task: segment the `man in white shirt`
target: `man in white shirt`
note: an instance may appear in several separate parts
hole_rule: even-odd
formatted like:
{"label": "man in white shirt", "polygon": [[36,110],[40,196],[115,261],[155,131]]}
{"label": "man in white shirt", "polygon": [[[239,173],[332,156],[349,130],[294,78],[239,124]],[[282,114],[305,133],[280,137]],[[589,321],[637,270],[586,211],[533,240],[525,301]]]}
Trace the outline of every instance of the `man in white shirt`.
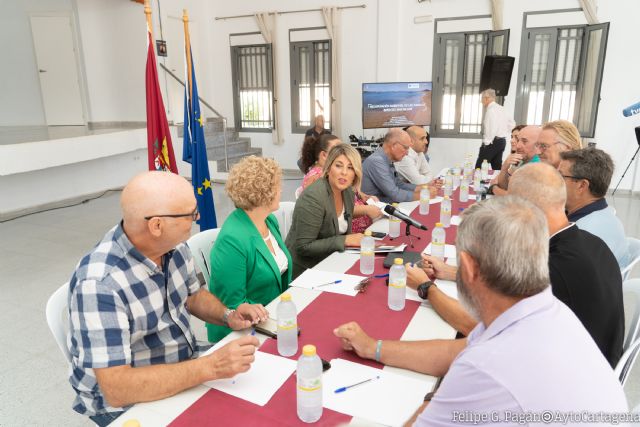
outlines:
{"label": "man in white shirt", "polygon": [[406,156],[399,161],[394,163],[397,171],[406,181],[412,184],[419,185],[430,183],[434,177],[433,172],[430,170],[428,162],[425,156],[429,145],[429,137],[423,127],[419,126],[412,126],[405,129],[411,138],[411,145]]}
{"label": "man in white shirt", "polygon": [[476,168],[480,168],[483,160],[487,160],[493,170],[500,170],[502,163],[502,157],[506,144],[506,140],[510,135],[511,131],[515,125],[514,120],[508,116],[503,106],[500,105],[495,102],[496,97],[495,90],[491,89],[485,89],[481,94],[481,102],[486,109],[483,124],[483,132],[482,143],[476,163]]}

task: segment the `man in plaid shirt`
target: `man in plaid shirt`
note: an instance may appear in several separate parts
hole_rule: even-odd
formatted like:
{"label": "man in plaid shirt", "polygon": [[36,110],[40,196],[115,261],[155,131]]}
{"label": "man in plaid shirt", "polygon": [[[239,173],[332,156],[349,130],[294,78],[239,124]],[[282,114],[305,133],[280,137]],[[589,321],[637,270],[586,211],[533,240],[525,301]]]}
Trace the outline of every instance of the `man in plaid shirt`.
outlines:
{"label": "man in plaid shirt", "polygon": [[121,199],[123,221],[109,231],[93,250],[80,261],[70,282],[69,293],[69,326],[68,345],[72,359],[70,382],[77,394],[73,407],[77,412],[87,415],[99,425],[107,425],[135,403],[162,399],[209,380],[231,377],[250,368],[258,341],[254,336],[245,336],[229,343],[209,355],[199,358],[194,335],[190,327],[190,314],[210,323],[225,324],[234,329],[243,329],[268,318],[268,314],[262,305],[241,304],[236,310],[229,310],[197,280],[193,257],[184,242],[190,237],[192,223],[199,215],[191,184],[179,175],[163,172],[147,172],[134,177],[123,191]]}

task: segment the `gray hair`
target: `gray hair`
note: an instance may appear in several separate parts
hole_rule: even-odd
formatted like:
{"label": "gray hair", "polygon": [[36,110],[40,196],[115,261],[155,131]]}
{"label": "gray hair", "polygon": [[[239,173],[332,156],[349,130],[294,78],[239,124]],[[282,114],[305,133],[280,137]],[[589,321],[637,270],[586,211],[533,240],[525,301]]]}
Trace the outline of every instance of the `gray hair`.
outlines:
{"label": "gray hair", "polygon": [[478,263],[480,276],[486,281],[487,287],[500,294],[512,297],[527,297],[537,294],[549,286],[549,269],[548,264],[549,242],[546,218],[540,210],[531,203],[519,197],[513,196],[503,196],[474,204],[465,211],[457,233],[456,246],[458,253],[466,252]]}
{"label": "gray hair", "polygon": [[384,144],[394,142],[397,140],[399,140],[402,138],[403,134],[407,134],[408,136],[408,133],[400,128],[392,128],[385,134],[384,139]]}
{"label": "gray hair", "polygon": [[589,191],[595,197],[601,198],[605,196],[609,187],[614,169],[614,164],[611,156],[602,150],[592,147],[584,149],[562,152],[560,154],[561,159],[572,162],[571,171],[571,175],[580,179],[586,179],[589,183]]}
{"label": "gray hair", "polygon": [[496,100],[496,93],[494,89],[488,88],[490,89],[485,89],[485,90],[481,92],[481,97],[484,97]]}
{"label": "gray hair", "polygon": [[538,163],[530,163],[523,166],[515,172],[509,181],[508,194],[518,196],[527,200],[545,212],[560,209],[564,210],[567,197],[565,181],[559,172],[555,168],[548,164],[540,162]]}

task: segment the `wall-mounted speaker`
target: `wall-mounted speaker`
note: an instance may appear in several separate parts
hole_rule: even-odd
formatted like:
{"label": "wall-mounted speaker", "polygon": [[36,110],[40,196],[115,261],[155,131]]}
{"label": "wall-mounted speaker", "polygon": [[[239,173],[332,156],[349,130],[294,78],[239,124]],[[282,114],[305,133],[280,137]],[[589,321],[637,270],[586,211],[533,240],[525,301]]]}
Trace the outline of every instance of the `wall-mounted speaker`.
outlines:
{"label": "wall-mounted speaker", "polygon": [[484,63],[481,76],[480,91],[491,88],[495,90],[497,96],[506,96],[508,92],[514,64],[515,58],[510,56],[489,55],[485,57]]}

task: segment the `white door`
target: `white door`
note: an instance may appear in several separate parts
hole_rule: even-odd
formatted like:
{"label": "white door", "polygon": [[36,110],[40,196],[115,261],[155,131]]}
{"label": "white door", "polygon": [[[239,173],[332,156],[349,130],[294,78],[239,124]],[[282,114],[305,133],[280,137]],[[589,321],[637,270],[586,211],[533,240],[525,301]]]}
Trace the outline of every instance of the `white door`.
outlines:
{"label": "white door", "polygon": [[42,96],[47,125],[84,125],[83,107],[78,74],[77,60],[72,28],[71,18],[67,16],[44,17],[31,16],[31,25]]}

